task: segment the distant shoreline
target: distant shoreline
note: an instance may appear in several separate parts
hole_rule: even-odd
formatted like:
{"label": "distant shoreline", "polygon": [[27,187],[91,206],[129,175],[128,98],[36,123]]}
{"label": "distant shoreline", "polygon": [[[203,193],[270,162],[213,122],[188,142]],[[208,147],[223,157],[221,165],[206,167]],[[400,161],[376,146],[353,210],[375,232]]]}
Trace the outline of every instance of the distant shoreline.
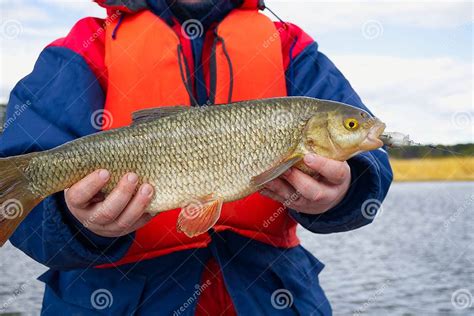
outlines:
{"label": "distant shoreline", "polygon": [[444,157],[440,158],[427,158],[401,159],[391,158],[390,161],[394,174],[394,181],[399,182],[413,182],[450,181],[474,181],[474,157]]}

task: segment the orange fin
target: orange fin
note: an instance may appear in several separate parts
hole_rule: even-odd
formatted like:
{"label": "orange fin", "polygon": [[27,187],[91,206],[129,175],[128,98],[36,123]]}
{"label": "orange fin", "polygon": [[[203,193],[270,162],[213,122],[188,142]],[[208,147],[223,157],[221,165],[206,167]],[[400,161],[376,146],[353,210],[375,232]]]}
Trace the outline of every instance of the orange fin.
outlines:
{"label": "orange fin", "polygon": [[211,195],[188,203],[182,208],[177,220],[177,230],[184,233],[189,237],[193,237],[206,232],[216,223],[220,216],[223,202],[222,198],[213,198]]}

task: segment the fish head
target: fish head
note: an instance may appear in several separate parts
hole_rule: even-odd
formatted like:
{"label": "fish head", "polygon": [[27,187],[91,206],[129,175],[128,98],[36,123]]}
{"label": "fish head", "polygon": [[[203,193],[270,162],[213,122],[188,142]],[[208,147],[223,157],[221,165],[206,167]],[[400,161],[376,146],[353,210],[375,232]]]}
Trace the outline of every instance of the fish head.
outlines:
{"label": "fish head", "polygon": [[383,143],[380,137],[385,128],[385,124],[377,118],[365,111],[348,105],[328,101],[328,105],[324,110],[319,112],[309,119],[305,127],[303,143],[305,151],[314,153],[332,159],[344,161],[352,157],[361,152],[373,150],[382,147]]}

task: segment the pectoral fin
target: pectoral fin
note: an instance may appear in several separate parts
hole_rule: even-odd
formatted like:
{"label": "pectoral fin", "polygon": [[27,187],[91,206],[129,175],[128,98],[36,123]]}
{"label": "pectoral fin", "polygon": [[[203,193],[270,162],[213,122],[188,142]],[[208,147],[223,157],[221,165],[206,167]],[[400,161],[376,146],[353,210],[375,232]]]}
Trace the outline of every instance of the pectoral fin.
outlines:
{"label": "pectoral fin", "polygon": [[184,233],[189,237],[193,237],[206,232],[216,223],[220,216],[223,202],[222,198],[216,198],[210,195],[186,204],[182,209],[178,217],[177,226],[177,230]]}
{"label": "pectoral fin", "polygon": [[297,155],[286,160],[280,164],[266,171],[259,175],[252,178],[251,183],[254,187],[259,187],[277,178],[302,159],[302,155]]}

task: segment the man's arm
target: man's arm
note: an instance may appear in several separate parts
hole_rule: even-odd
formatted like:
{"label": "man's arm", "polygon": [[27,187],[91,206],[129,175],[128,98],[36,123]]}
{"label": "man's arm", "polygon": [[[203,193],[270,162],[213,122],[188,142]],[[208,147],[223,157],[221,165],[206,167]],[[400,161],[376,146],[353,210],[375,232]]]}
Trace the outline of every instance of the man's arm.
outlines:
{"label": "man's arm", "polygon": [[[93,53],[100,49],[100,38],[88,52],[81,54],[70,47],[54,45],[46,48],[41,54],[32,73],[20,81],[11,93],[7,111],[5,129],[0,141],[0,155],[5,157],[50,149],[73,139],[96,132],[99,127],[93,125],[93,113],[102,110],[104,103],[104,92],[98,80],[98,75],[92,69],[87,53]],[[13,244],[38,262],[56,269],[67,269],[92,266],[120,259],[128,249],[132,241],[131,235],[115,238],[102,237],[85,228],[81,223],[70,211],[65,202],[64,193],[61,192],[47,198],[29,214],[10,239]],[[95,19],[90,19],[79,22],[68,37],[62,40],[71,46],[71,41],[82,41],[75,30],[95,32],[99,26]]]}
{"label": "man's arm", "polygon": [[[372,222],[375,215],[373,205],[377,210],[386,195],[393,177],[387,153],[381,149],[360,154],[348,160],[347,163],[350,168],[350,184],[344,197],[338,204],[319,214],[290,210],[292,216],[304,227],[316,233],[328,233],[345,231],[358,228]],[[288,94],[292,96],[306,96],[343,102],[368,111],[357,94],[343,75],[325,55],[319,52],[317,44],[299,28],[290,24],[286,32],[282,36],[287,83]],[[363,209],[370,206],[370,210]]]}

